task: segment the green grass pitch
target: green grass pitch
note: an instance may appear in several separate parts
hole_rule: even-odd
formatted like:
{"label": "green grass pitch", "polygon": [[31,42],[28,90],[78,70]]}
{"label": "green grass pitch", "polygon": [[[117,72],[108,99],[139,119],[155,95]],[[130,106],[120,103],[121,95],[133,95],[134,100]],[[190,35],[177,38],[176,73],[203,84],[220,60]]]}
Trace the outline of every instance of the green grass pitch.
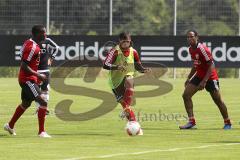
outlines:
{"label": "green grass pitch", "polygon": [[[236,79],[220,79],[221,92],[229,111],[233,124],[233,129],[228,131],[222,130],[223,122],[219,112],[206,91],[202,91],[195,95],[193,99],[194,103],[194,109],[197,122],[197,129],[193,130],[179,130],[177,125],[186,123],[186,115],[181,96],[183,89],[184,79],[163,79],[173,85],[173,90],[165,95],[149,98],[136,98],[137,102],[134,108],[142,126],[145,134],[142,136],[131,137],[127,135],[124,129],[126,122],[119,119],[118,115],[121,110],[119,105],[112,111],[98,118],[87,121],[62,121],[53,114],[46,117],[46,127],[49,134],[54,137],[50,139],[42,139],[37,136],[37,116],[33,114],[35,110],[34,103],[26,112],[17,123],[15,127],[18,136],[13,137],[9,135],[2,129],[0,131],[0,160],[80,160],[84,159],[89,160],[101,159],[112,160],[154,160],[158,159],[169,160],[204,160],[208,159],[215,160],[238,160],[240,153],[240,101],[239,97],[240,93],[240,80]],[[16,78],[0,78],[0,85],[1,90],[0,97],[0,124],[1,126],[9,120],[20,101],[20,88]],[[74,101],[70,109],[71,113],[80,113],[88,111],[95,108],[102,101],[97,99],[81,96],[71,95],[67,95],[51,90],[49,108],[52,111],[57,103],[63,99],[71,99]],[[84,83],[82,79],[74,78],[68,78],[66,83],[100,90],[111,93],[105,78],[99,78],[95,83]],[[182,116],[178,121],[161,117],[159,113],[169,116],[176,115]],[[153,89],[155,86],[137,87],[135,91]],[[112,95],[109,99],[114,98]]]}

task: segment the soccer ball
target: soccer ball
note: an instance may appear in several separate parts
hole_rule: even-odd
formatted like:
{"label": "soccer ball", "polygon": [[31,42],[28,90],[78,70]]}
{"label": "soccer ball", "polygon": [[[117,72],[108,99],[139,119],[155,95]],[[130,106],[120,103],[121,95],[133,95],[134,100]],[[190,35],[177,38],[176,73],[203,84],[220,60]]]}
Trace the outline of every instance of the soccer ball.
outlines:
{"label": "soccer ball", "polygon": [[128,121],[125,128],[128,135],[133,136],[135,136],[139,134],[141,129],[141,127],[139,123],[135,121]]}

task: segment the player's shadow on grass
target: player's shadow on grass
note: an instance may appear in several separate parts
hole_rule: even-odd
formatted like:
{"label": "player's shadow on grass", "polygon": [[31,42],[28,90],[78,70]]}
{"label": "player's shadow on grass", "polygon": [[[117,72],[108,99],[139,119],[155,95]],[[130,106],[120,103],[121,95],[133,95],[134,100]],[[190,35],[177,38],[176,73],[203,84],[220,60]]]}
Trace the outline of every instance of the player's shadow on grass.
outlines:
{"label": "player's shadow on grass", "polygon": [[210,130],[208,131],[214,130],[218,130],[223,132],[227,132],[230,131],[231,132],[233,130],[239,130],[239,128],[234,128],[230,130],[225,130],[222,128],[221,127],[221,126],[217,128],[198,128],[198,130],[207,130],[205,131]]}
{"label": "player's shadow on grass", "polygon": [[178,127],[174,128],[146,128],[144,127],[141,129],[146,130],[180,130]]}
{"label": "player's shadow on grass", "polygon": [[8,137],[8,135],[6,134],[0,134],[0,137]]}

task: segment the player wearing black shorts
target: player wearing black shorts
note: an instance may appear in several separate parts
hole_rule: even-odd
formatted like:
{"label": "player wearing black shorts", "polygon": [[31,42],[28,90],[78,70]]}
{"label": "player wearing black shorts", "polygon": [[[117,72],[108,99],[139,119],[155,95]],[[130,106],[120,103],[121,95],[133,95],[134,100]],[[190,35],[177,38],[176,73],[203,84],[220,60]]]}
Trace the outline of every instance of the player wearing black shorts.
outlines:
{"label": "player wearing black shorts", "polygon": [[211,52],[208,47],[201,43],[200,44],[198,34],[195,30],[191,30],[187,32],[187,39],[190,46],[189,48],[189,52],[193,61],[194,64],[191,70],[185,83],[185,88],[182,96],[183,98],[184,103],[186,111],[188,115],[189,120],[186,125],[180,126],[178,127],[181,129],[190,129],[194,127],[195,127],[196,123],[195,117],[194,117],[192,97],[199,91],[203,90],[204,88],[208,91],[212,98],[212,99],[217,106],[219,110],[220,111],[224,122],[224,127],[222,128],[226,130],[231,129],[231,122],[229,117],[227,108],[224,102],[220,92],[218,75],[216,70]]}
{"label": "player wearing black shorts", "polygon": [[38,113],[38,117],[39,131],[38,133],[39,137],[48,138],[52,137],[46,133],[44,126],[45,122],[45,118],[47,107],[47,102],[44,100],[42,95],[40,89],[37,84],[37,80],[40,79],[43,81],[46,79],[46,76],[37,72],[38,67],[40,60],[40,45],[39,47],[40,42],[44,41],[46,37],[46,30],[44,26],[40,25],[37,25],[32,27],[32,38],[25,41],[25,42],[21,50],[21,64],[18,79],[20,85],[22,89],[21,93],[21,97],[22,103],[18,105],[18,106],[10,121],[4,125],[4,130],[8,131],[11,135],[16,135],[14,128],[15,124],[17,121],[23,114],[27,108],[31,106],[32,101],[37,101],[40,105]]}
{"label": "player wearing black shorts", "polygon": [[[49,100],[49,92],[50,74],[50,69],[49,69],[58,51],[58,46],[52,39],[48,38],[46,38],[45,41],[41,42],[40,45],[41,52],[40,57],[40,61],[37,72],[46,76],[46,80],[38,82],[44,99],[47,103]],[[37,112],[39,107],[40,106],[38,102],[36,102]],[[47,114],[49,114],[49,112],[47,109]]]}

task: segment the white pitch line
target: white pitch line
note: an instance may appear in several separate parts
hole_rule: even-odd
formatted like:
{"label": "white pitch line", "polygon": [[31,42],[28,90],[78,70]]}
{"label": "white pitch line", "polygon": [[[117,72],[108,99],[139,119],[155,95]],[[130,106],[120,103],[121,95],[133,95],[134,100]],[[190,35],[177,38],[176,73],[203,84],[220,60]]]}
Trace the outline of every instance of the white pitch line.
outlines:
{"label": "white pitch line", "polygon": [[139,152],[125,153],[121,153],[105,155],[97,156],[88,156],[76,158],[72,158],[64,159],[65,160],[78,160],[95,159],[100,159],[116,157],[121,156],[138,155],[146,154],[150,153],[163,152],[173,152],[182,150],[197,149],[203,149],[207,148],[214,147],[229,146],[240,145],[240,143],[229,143],[225,144],[219,144],[207,145],[192,147],[177,148],[163,149],[158,149],[146,151]]}

